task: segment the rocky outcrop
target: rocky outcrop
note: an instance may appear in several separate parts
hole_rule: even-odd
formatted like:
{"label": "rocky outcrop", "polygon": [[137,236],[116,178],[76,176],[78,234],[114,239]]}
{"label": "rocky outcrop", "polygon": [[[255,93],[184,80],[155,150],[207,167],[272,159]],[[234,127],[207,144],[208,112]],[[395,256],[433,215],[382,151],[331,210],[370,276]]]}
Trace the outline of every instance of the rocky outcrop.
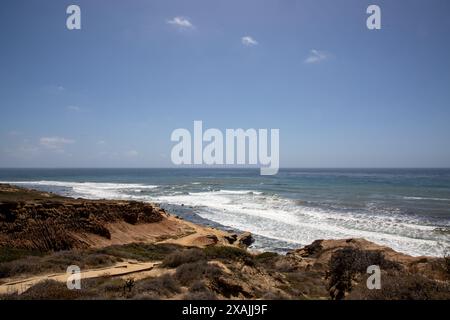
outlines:
{"label": "rocky outcrop", "polygon": [[107,224],[117,222],[123,222],[133,225],[159,222],[167,215],[163,210],[152,204],[129,201],[91,200],[65,198],[48,194],[42,198],[43,193],[9,186],[0,185],[0,246],[5,246],[17,248],[34,249],[45,251],[54,250],[65,250],[73,248],[86,247],[87,245],[78,235],[83,233],[94,234],[107,239],[112,238]]}
{"label": "rocky outcrop", "polygon": [[254,239],[251,233],[249,232],[243,232],[243,233],[239,235],[235,234],[230,234],[225,236],[224,238],[227,242],[228,244],[237,246],[241,248],[247,248],[254,243]]}
{"label": "rocky outcrop", "polygon": [[244,247],[245,248],[250,246],[254,241],[254,239],[251,233],[249,232],[245,232],[243,233],[237,237],[237,242],[240,247]]}
{"label": "rocky outcrop", "polygon": [[[295,268],[299,270],[320,272],[327,283],[330,298],[335,299],[353,298],[358,299],[392,299],[425,298],[446,299],[450,298],[450,288],[449,283],[450,275],[446,267],[447,259],[435,257],[413,257],[396,251],[388,247],[379,245],[363,239],[352,238],[350,239],[328,240],[316,240],[311,244],[288,253],[284,262],[289,264],[289,268]],[[367,288],[366,281],[368,277],[367,268],[372,265],[380,267],[382,290],[371,290]],[[410,296],[415,291],[416,296]]]}
{"label": "rocky outcrop", "polygon": [[403,267],[408,271],[415,272],[420,272],[434,277],[439,276],[430,265],[443,259],[432,257],[424,257],[426,256],[416,257],[411,256],[396,251],[391,248],[377,244],[361,238],[351,238],[349,239],[325,240],[316,240],[311,244],[296,250],[291,251],[287,255],[292,257],[296,257],[299,261],[308,261],[309,266],[319,266],[323,268],[327,268],[333,256],[336,252],[345,248],[350,248],[361,251],[379,252],[385,259],[397,263]]}

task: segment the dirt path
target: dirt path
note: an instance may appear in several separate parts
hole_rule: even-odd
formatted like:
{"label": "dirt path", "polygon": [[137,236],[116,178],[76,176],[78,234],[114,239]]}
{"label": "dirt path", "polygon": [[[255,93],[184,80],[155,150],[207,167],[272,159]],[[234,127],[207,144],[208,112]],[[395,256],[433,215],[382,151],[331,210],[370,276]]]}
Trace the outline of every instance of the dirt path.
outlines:
{"label": "dirt path", "polygon": [[230,245],[230,244],[226,237],[231,235],[230,233],[225,231],[214,228],[198,225],[191,222],[171,216],[166,219],[172,221],[183,224],[185,228],[190,231],[188,233],[182,236],[178,237],[172,237],[162,241],[157,242],[157,244],[165,243],[169,243],[184,246],[192,246],[203,247],[211,245],[221,245],[226,246]]}
{"label": "dirt path", "polygon": [[[186,246],[205,246],[219,243],[223,245],[228,245],[224,237],[229,234],[223,231],[211,228],[199,226],[189,222],[172,217],[167,217],[167,223],[171,223],[176,222],[178,227],[176,235],[188,234],[180,237],[171,238],[155,243],[171,243]],[[140,279],[151,276],[157,276],[171,271],[153,267],[162,262],[147,262],[125,261],[109,267],[94,269],[82,270],[81,275],[81,279],[89,279],[102,277],[106,276],[115,277],[125,276],[129,274],[135,274],[134,278]],[[53,280],[65,283],[69,275],[66,273],[60,273],[56,274],[47,274],[26,278],[9,279],[9,281],[0,285],[0,295],[15,293],[21,294],[37,283],[46,280]],[[155,224],[148,224],[153,227]]]}
{"label": "dirt path", "polygon": [[[142,262],[128,261],[119,263],[110,267],[86,270],[81,272],[81,279],[89,279],[109,276],[107,277],[124,276],[130,274],[151,271],[159,262]],[[16,293],[20,294],[39,282],[46,280],[53,280],[61,282],[66,282],[69,275],[66,273],[60,273],[58,274],[50,274],[12,281],[0,285],[0,294],[5,294]]]}

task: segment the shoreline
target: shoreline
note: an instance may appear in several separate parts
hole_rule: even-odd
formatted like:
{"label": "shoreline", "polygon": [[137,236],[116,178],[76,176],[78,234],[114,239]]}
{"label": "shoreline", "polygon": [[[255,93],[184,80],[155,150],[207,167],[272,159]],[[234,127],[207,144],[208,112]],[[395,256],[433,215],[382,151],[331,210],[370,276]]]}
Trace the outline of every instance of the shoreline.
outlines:
{"label": "shoreline", "polygon": [[[391,175],[399,172],[379,172],[374,175],[367,171],[348,174],[344,172],[281,172],[276,181],[260,179],[254,181],[250,172],[237,180],[235,175],[226,175],[226,171],[218,171],[205,176],[192,169],[173,174],[169,171],[145,172],[138,173],[118,170],[104,171],[65,170],[61,172],[47,171],[34,171],[30,173],[11,172],[3,175],[2,179],[16,185],[54,192],[65,196],[92,199],[121,199],[160,203],[161,207],[194,223],[236,232],[247,230],[253,233],[256,241],[252,248],[259,250],[268,250],[284,253],[319,239],[336,239],[360,237],[414,256],[442,256],[441,244],[450,245],[448,234],[447,202],[434,200],[448,197],[437,191],[427,197],[424,187],[402,188],[411,185],[411,179],[424,179],[420,174],[402,174],[399,179],[400,185],[389,188]],[[426,186],[435,187],[438,180],[431,176]],[[379,185],[386,185],[385,191],[379,193]],[[318,182],[323,188],[314,190]],[[422,196],[413,200],[412,196]]]}
{"label": "shoreline", "polygon": [[[103,275],[95,272],[96,268],[112,266],[116,263],[155,263],[153,272],[145,268],[133,273],[139,284],[169,279],[180,287],[171,293],[158,292],[156,298],[179,299],[188,296],[198,299],[192,281],[202,284],[202,294],[221,299],[276,299],[343,299],[352,298],[377,299],[373,292],[368,292],[364,287],[367,266],[380,264],[390,282],[401,281],[419,281],[426,291],[429,285],[445,288],[435,293],[437,298],[445,297],[450,271],[445,269],[448,260],[442,258],[421,256],[415,257],[397,252],[390,248],[357,238],[328,240],[317,240],[310,244],[281,255],[267,251],[257,252],[247,249],[253,240],[251,233],[235,234],[225,231],[196,224],[172,215],[154,204],[135,201],[73,199],[46,192],[0,184],[0,288],[4,293],[12,290],[16,284],[26,282],[30,284],[26,289],[7,295],[6,299],[24,297],[33,293],[34,288],[50,283],[61,290],[62,282],[54,281],[51,275],[63,271],[70,264],[81,264],[85,273],[96,275],[85,281],[104,281],[123,283],[128,273]],[[67,265],[51,263],[60,255],[67,256]],[[350,285],[340,274],[344,271],[353,274]],[[105,295],[94,285],[88,293]],[[390,299],[389,293],[385,292],[382,297]],[[188,269],[191,280],[185,280]],[[64,275],[60,273],[58,280],[64,280]],[[407,294],[412,294],[409,288],[405,288]],[[22,273],[14,270],[29,270]],[[118,298],[131,298],[126,295]]]}

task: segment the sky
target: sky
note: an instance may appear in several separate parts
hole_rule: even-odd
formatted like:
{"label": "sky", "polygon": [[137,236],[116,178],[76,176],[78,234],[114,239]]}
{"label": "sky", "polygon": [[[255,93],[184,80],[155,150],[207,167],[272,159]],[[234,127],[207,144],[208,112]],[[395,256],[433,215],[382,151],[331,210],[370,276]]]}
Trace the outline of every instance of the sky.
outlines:
{"label": "sky", "polygon": [[[41,1],[5,0],[0,3],[0,167],[172,167],[170,152],[175,143],[170,140],[171,133],[178,128],[193,130],[193,120],[202,120],[204,128],[280,129],[280,167],[450,167],[450,2],[446,0],[325,0],[151,0]],[[381,7],[381,31],[366,28],[367,8],[371,3]],[[66,9],[71,3],[81,7],[81,30],[68,30]]]}

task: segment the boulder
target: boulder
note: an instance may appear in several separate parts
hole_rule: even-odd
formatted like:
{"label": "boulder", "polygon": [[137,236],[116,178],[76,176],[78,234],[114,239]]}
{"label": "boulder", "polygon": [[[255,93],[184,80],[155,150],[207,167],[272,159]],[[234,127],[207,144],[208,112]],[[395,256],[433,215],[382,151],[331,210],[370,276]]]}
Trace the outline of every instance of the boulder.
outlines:
{"label": "boulder", "polygon": [[251,233],[249,232],[245,232],[238,236],[237,241],[239,246],[243,247],[247,247],[251,245],[254,241],[254,239]]}

